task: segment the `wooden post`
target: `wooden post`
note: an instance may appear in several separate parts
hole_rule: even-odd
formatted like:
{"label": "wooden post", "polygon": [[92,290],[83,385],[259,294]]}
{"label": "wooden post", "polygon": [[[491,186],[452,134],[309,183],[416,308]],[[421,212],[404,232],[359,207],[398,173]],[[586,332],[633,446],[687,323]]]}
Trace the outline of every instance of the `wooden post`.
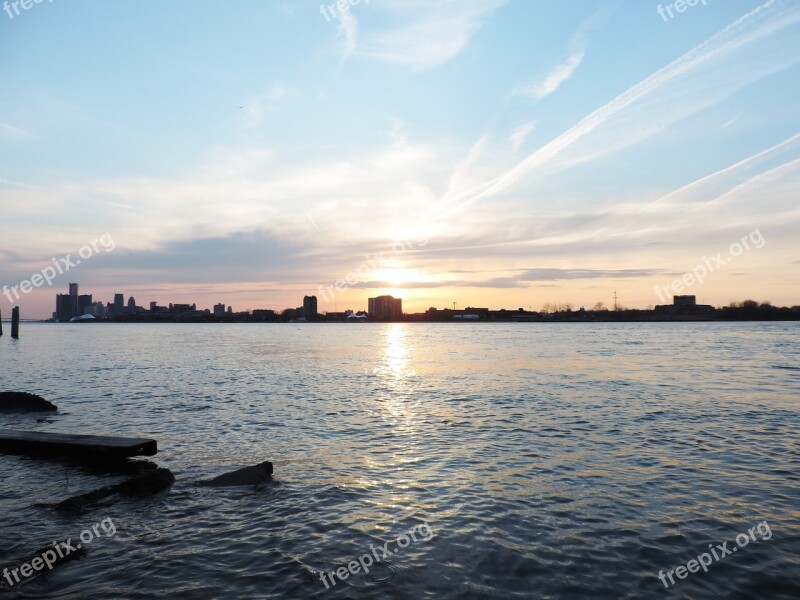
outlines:
{"label": "wooden post", "polygon": [[14,307],[12,310],[12,317],[11,334],[12,338],[19,338],[19,320],[20,318],[19,307]]}
{"label": "wooden post", "polygon": [[3,334],[2,317],[2,312],[0,309],[0,338]]}

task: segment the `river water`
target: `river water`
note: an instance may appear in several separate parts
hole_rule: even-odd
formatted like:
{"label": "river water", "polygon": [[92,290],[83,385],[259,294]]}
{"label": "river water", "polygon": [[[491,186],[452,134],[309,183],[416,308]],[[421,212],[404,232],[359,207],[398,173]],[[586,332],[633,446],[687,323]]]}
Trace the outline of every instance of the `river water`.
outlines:
{"label": "river water", "polygon": [[[56,513],[48,505],[121,479],[63,463],[0,455],[0,568],[14,569],[47,543],[73,537],[104,519],[117,533],[99,529],[82,560],[63,565],[25,584],[0,585],[3,596],[25,598],[363,598],[367,599],[482,598],[622,599],[629,598],[800,598],[800,323],[539,324],[475,324],[182,325],[164,324],[23,325],[21,339],[0,338],[0,390],[34,391],[60,406],[55,416],[0,415],[0,428],[154,437],[160,442],[156,463],[172,470],[178,479],[170,491],[146,499],[107,501],[75,517]],[[275,480],[259,488],[206,488],[196,482],[265,460],[275,463]],[[714,549],[718,558],[706,569],[679,578],[676,568]]]}

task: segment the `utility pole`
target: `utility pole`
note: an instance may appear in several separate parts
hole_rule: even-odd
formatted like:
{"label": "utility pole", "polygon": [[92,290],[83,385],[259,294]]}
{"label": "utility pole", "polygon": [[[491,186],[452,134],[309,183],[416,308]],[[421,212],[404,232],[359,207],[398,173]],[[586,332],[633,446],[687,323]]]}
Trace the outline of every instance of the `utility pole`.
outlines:
{"label": "utility pole", "polygon": [[455,312],[456,310],[457,302],[454,301],[453,304],[453,311]]}
{"label": "utility pole", "polygon": [[617,290],[615,287],[614,294],[614,311],[617,312],[618,310],[618,303]]}

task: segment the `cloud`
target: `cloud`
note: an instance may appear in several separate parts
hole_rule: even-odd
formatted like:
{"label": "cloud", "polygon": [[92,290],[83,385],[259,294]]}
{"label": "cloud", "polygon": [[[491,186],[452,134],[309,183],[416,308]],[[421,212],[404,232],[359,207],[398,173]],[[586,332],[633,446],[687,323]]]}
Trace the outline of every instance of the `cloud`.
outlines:
{"label": "cloud", "polygon": [[800,21],[800,5],[770,1],[745,15],[698,46],[621,94],[533,153],[505,173],[485,183],[483,190],[464,199],[454,210],[476,201],[500,194],[528,175],[543,177],[579,164],[595,160],[648,139],[662,132],[675,123],[710,107],[750,84],[800,63],[800,35],[789,29]]}
{"label": "cloud", "polygon": [[537,124],[536,121],[530,121],[519,126],[513,131],[509,137],[509,140],[512,145],[512,149],[515,154],[518,151],[535,128]]}
{"label": "cloud", "polygon": [[17,127],[10,125],[6,123],[0,122],[0,138],[19,139],[33,138],[33,135],[27,131]]}
{"label": "cloud", "polygon": [[243,114],[240,120],[240,128],[247,132],[260,129],[263,125],[267,117],[273,113],[277,105],[285,100],[299,96],[300,94],[299,90],[282,82],[275,82],[262,94],[247,99],[242,107]]}
{"label": "cloud", "polygon": [[237,231],[223,236],[195,237],[168,241],[149,249],[139,249],[131,253],[121,246],[118,251],[95,256],[87,267],[96,270],[108,270],[119,273],[136,274],[135,280],[144,280],[154,283],[223,283],[249,281],[295,281],[309,248],[297,240],[262,229],[254,229],[247,231]]}
{"label": "cloud", "polygon": [[762,174],[772,172],[776,166],[781,166],[795,162],[800,155],[800,133],[796,133],[783,141],[724,168],[683,186],[659,198],[643,208],[641,212],[665,212],[671,210],[685,212],[686,208],[704,207],[734,190],[740,189],[749,182],[757,180]]}
{"label": "cloud", "polygon": [[342,52],[341,62],[342,66],[353,54],[358,44],[358,19],[349,11],[344,11],[339,14],[340,24],[338,30],[338,35],[342,40]]}
{"label": "cloud", "polygon": [[515,92],[515,95],[527,97],[535,101],[539,101],[557,91],[561,85],[572,77],[582,62],[585,56],[585,51],[581,50],[575,52],[564,62],[556,66],[542,81],[518,88]]}
{"label": "cloud", "polygon": [[526,281],[552,281],[598,279],[619,279],[648,277],[659,274],[663,271],[656,269],[633,269],[611,270],[580,269],[539,268],[526,270],[520,273],[518,279]]}
{"label": "cloud", "polygon": [[45,190],[42,187],[34,185],[16,181],[0,178],[0,185],[4,185],[14,187],[24,188],[38,190]]}
{"label": "cloud", "polygon": [[[467,280],[462,279],[448,280],[443,278],[436,281],[420,281],[399,283],[386,281],[368,281],[358,283],[350,287],[358,289],[435,289],[456,287],[463,288],[490,288],[501,289],[530,288],[534,282],[547,282],[602,279],[625,279],[645,277],[662,274],[663,271],[655,269],[634,269],[610,270],[545,268],[521,270],[510,275],[485,279]],[[461,273],[461,271],[451,271],[451,273]]]}
{"label": "cloud", "polygon": [[412,23],[397,28],[371,33],[365,37],[357,55],[366,59],[406,66],[419,71],[436,68],[452,60],[460,54],[494,11],[505,4],[508,0],[439,0],[432,2],[417,0],[383,0],[382,5],[399,16],[410,15],[415,19]]}
{"label": "cloud", "polygon": [[590,41],[590,33],[605,22],[616,8],[613,5],[600,10],[583,22],[579,28],[573,35],[570,43],[572,48],[569,56],[561,63],[557,65],[543,78],[535,83],[520,86],[511,94],[529,98],[537,102],[554,93],[575,74],[586,56],[586,51]]}

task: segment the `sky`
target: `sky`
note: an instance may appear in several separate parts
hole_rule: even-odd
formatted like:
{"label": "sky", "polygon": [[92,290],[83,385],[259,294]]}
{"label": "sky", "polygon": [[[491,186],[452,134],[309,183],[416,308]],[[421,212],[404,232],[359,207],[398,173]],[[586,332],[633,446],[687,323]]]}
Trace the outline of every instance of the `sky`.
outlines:
{"label": "sky", "polygon": [[366,310],[368,298],[388,293],[403,298],[406,313],[437,307],[539,308],[548,303],[592,307],[599,302],[640,309],[657,304],[679,292],[717,306],[750,298],[788,306],[800,304],[800,109],[800,0],[697,0],[693,5],[645,0],[538,2],[527,0],[377,0],[321,4],[308,0],[164,1],[26,0],[25,6],[8,1],[0,12],[0,271],[0,312],[19,304],[26,318],[48,318],[71,281],[106,303],[118,292],[142,305],[193,302],[205,309],[221,302],[238,310],[298,307],[304,295],[317,294],[321,311]]}

